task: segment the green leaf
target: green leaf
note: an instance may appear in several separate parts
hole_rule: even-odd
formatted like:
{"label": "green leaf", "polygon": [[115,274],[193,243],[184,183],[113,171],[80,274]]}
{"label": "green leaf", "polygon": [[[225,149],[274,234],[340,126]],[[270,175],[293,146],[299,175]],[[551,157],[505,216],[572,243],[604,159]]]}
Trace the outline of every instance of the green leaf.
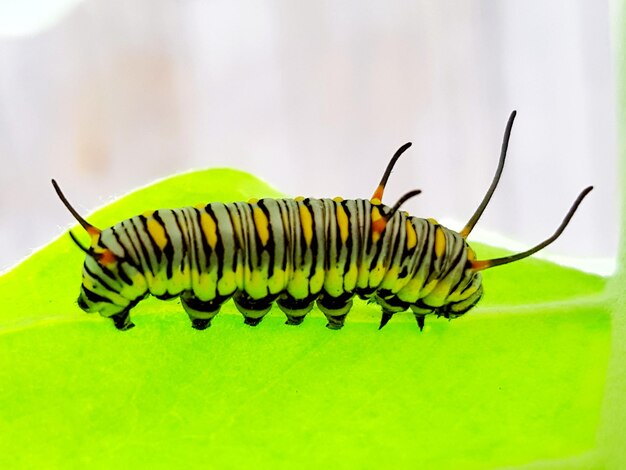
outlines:
{"label": "green leaf", "polygon": [[[397,314],[383,331],[378,331],[379,308],[357,301],[342,331],[330,331],[317,308],[299,328],[284,325],[284,316],[275,308],[257,328],[246,326],[230,301],[207,331],[193,331],[178,301],[164,302],[148,298],[132,311],[137,328],[120,333],[105,319],[83,313],[76,305],[83,255],[65,234],[0,278],[0,297],[5,305],[0,316],[0,457],[1,467],[112,467],[249,466],[280,467],[332,465],[342,467],[487,468],[550,460],[562,468],[601,466],[612,438],[597,440],[599,426],[608,436],[613,430],[600,415],[615,404],[603,402],[611,345],[611,304],[603,278],[533,259],[484,272],[485,298],[477,308],[456,321],[430,320],[421,334],[410,314]],[[210,170],[176,176],[128,195],[86,218],[100,228],[149,209],[281,195],[250,175],[231,170]],[[480,258],[503,253],[493,248],[477,246]]]}

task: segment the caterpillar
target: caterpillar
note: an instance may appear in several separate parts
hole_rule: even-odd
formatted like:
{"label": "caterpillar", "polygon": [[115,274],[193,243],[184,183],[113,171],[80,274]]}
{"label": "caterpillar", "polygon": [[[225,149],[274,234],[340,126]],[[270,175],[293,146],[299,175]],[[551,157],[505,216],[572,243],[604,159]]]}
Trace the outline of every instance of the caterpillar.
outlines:
{"label": "caterpillar", "polygon": [[490,187],[472,217],[460,232],[450,230],[432,219],[418,218],[398,209],[409,199],[418,195],[420,190],[409,191],[390,207],[382,203],[385,187],[397,160],[411,146],[410,142],[400,147],[392,157],[371,199],[262,199],[224,204],[215,202],[200,206],[157,210],[133,217],[101,230],[88,223],[69,203],[55,180],[51,182],[58,196],[69,211],[90,236],[90,247],[83,246],[70,230],[70,237],[85,254],[78,306],[87,313],[97,312],[112,320],[118,330],[127,330],[133,327],[129,312],[140,301],[150,294],[160,299],[179,298],[194,328],[201,330],[208,328],[224,302],[232,298],[248,326],[257,326],[275,302],[285,314],[289,325],[299,325],[316,303],[328,320],[327,328],[341,329],[356,296],[376,302],[382,308],[379,330],[397,313],[411,309],[421,331],[424,327],[426,315],[434,314],[453,320],[477,305],[483,294],[481,271],[523,259],[546,247],[560,236],[580,204],[593,187],[589,186],[582,191],[553,235],[527,251],[496,259],[478,260],[466,240],[490,201],[502,174],[515,114],[513,110],[506,125],[498,166]]}

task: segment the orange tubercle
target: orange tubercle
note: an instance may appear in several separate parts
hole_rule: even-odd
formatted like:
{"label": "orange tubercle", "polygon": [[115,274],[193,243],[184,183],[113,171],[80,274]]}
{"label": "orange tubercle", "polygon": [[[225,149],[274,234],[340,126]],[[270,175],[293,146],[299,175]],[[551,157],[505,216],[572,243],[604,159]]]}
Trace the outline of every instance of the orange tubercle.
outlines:
{"label": "orange tubercle", "polygon": [[384,230],[386,226],[387,222],[385,219],[381,218],[376,220],[372,221],[372,238],[373,242],[377,242]]}
{"label": "orange tubercle", "polygon": [[99,263],[106,265],[110,265],[115,263],[117,262],[117,258],[116,257],[111,250],[106,249],[100,254],[98,259]]}
{"label": "orange tubercle", "polygon": [[475,260],[470,262],[473,270],[476,271],[480,271],[485,269],[491,267],[491,260]]}
{"label": "orange tubercle", "polygon": [[380,185],[379,185],[375,191],[371,199],[374,200],[382,201],[383,194],[384,190],[384,186]]}

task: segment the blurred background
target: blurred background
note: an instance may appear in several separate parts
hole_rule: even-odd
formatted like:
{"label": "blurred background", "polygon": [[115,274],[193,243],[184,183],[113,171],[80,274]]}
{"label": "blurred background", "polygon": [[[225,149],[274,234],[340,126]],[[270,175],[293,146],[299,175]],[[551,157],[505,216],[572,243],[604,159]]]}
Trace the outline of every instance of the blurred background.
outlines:
{"label": "blurred background", "polygon": [[573,258],[597,272],[610,273],[618,241],[618,205],[609,6],[595,0],[459,1],[382,1],[294,2],[275,0],[81,0],[4,0],[0,10],[0,270],[14,264],[74,222],[54,194],[49,179],[54,176],[83,215],[140,185],[193,168],[235,167],[257,175],[290,196],[370,198],[392,153],[405,142],[414,143],[398,164],[385,196],[389,204],[409,189],[422,188],[423,194],[405,206],[413,215],[438,218],[459,231],[478,205],[494,174],[506,120],[513,109],[518,110],[503,180],[472,238],[493,240],[492,233],[502,233],[524,248],[551,234],[583,186],[596,185],[561,239],[547,250],[550,255]]}

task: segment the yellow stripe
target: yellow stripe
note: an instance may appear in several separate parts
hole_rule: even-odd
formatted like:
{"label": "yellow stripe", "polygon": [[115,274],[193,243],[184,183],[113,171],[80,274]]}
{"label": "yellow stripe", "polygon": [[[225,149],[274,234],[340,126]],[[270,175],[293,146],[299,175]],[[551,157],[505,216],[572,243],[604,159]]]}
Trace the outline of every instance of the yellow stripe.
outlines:
{"label": "yellow stripe", "polygon": [[410,220],[406,220],[406,247],[407,249],[411,249],[416,246],[417,240],[417,235],[414,227]]}
{"label": "yellow stripe", "polygon": [[168,241],[164,227],[152,218],[147,219],[147,227],[149,234],[154,241],[162,251],[168,243]]}
{"label": "yellow stripe", "polygon": [[373,207],[371,212],[372,230],[372,242],[375,243],[379,240],[382,233],[384,229],[386,224],[379,211],[378,207]]}
{"label": "yellow stripe", "polygon": [[264,246],[266,245],[269,238],[269,222],[266,216],[260,207],[256,206],[253,210],[253,215],[257,233],[262,244]]}
{"label": "yellow stripe", "polygon": [[345,243],[348,237],[349,227],[348,217],[344,209],[341,205],[336,205],[336,217],[339,228],[340,233],[340,237],[343,243]]}
{"label": "yellow stripe", "polygon": [[373,206],[371,214],[371,218],[372,222],[376,222],[376,221],[381,219],[382,217],[378,208]]}
{"label": "yellow stripe", "polygon": [[90,231],[88,231],[89,236],[90,234],[91,241],[91,245],[92,247],[96,247],[98,245],[100,236],[100,232]]}
{"label": "yellow stripe", "polygon": [[201,226],[208,244],[214,249],[217,243],[217,227],[215,221],[207,212],[203,211],[201,213]]}
{"label": "yellow stripe", "polygon": [[312,229],[313,231],[312,224],[312,217],[311,213],[306,206],[302,204],[303,205],[299,205],[300,218],[302,230],[306,242],[308,246],[310,246],[313,234]]}
{"label": "yellow stripe", "polygon": [[338,203],[343,202],[343,198],[338,196],[334,198],[333,197],[333,201]]}
{"label": "yellow stripe", "polygon": [[435,230],[435,253],[437,257],[441,257],[444,254],[446,246],[445,235],[442,229],[438,225]]}

